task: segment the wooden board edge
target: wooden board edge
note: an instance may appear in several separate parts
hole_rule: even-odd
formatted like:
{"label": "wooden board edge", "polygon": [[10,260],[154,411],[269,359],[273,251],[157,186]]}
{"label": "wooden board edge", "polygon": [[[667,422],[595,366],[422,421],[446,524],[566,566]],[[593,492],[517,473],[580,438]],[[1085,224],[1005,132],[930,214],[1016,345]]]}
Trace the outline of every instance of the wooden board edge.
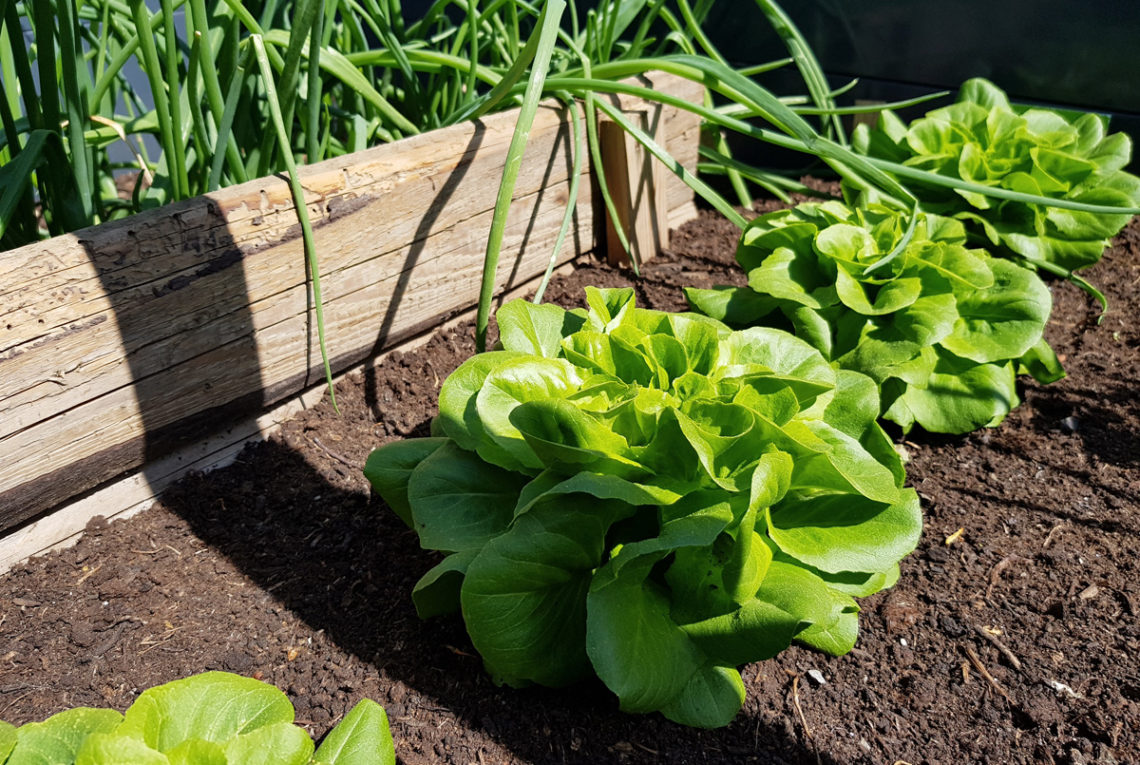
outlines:
{"label": "wooden board edge", "polygon": [[[323,382],[293,396],[269,410],[242,421],[223,433],[213,435],[153,463],[145,475],[141,470],[115,480],[44,515],[0,535],[0,575],[36,556],[72,546],[82,537],[89,522],[100,516],[109,521],[129,518],[152,507],[165,489],[191,472],[206,472],[230,465],[247,444],[265,440],[280,428],[282,424],[304,410],[314,406],[327,394],[327,387]],[[334,377],[335,383],[379,364],[391,354],[410,351],[426,343],[436,332],[452,328],[472,319],[477,309],[471,308],[346,370]],[[497,303],[532,293],[541,279],[539,275],[495,297]],[[570,273],[575,267],[575,258],[554,269],[555,274]]]}

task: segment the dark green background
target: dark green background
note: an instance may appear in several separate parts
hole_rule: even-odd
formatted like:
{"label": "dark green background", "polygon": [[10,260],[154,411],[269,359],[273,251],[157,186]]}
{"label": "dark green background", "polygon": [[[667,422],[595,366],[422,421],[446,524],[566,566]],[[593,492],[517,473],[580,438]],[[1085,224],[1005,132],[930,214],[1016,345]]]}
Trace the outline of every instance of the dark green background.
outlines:
{"label": "dark green background", "polygon": [[[1140,135],[1140,2],[1133,0],[786,0],[781,4],[797,24],[836,85],[855,75],[862,80],[852,97],[883,99],[907,97],[931,89],[956,89],[964,80],[978,75],[991,79],[1017,100],[1077,107],[1113,114],[1113,127]],[[783,55],[782,47],[751,0],[721,0],[712,10],[705,30],[728,58],[739,63],[758,63]]]}

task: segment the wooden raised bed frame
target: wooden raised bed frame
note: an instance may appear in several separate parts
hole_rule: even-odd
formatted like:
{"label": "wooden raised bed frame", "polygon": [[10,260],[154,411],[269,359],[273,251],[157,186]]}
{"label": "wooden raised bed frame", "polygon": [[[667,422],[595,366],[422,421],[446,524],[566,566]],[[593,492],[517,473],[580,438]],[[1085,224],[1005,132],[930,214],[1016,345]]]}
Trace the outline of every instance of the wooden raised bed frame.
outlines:
{"label": "wooden raised bed frame", "polygon": [[[287,182],[270,176],[118,221],[0,254],[0,536],[0,569],[78,534],[88,518],[134,509],[187,469],[218,463],[283,416],[272,408],[323,382],[300,233]],[[495,194],[517,113],[505,112],[300,169],[320,261],[327,333],[334,372],[349,370],[475,306]],[[572,135],[569,112],[552,103],[538,111],[518,181],[496,281],[499,294],[523,288],[546,269],[565,205],[576,204],[574,227],[557,258],[560,264],[598,248],[605,234],[603,208],[585,170],[577,199],[569,200]],[[689,188],[605,129],[607,176],[616,179],[618,216],[637,233],[634,250],[644,258],[665,241],[668,229],[696,214]],[[689,169],[696,165],[700,122],[690,112],[614,97]],[[671,75],[652,75],[648,84],[697,103],[704,96],[701,86]]]}

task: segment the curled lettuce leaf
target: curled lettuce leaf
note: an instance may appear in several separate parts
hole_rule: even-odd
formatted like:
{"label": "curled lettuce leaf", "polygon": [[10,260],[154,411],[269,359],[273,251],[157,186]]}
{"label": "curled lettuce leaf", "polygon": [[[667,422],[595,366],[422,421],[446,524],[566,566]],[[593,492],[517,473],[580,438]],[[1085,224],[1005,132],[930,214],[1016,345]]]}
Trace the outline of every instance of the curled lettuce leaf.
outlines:
{"label": "curled lettuce leaf", "polygon": [[[686,289],[690,304],[708,315],[729,321],[741,315],[730,306],[764,303],[771,310],[745,323],[787,327],[840,367],[869,377],[878,385],[882,415],[907,430],[916,424],[931,432],[959,433],[998,424],[1018,402],[1014,376],[1022,370],[1047,383],[1064,374],[1041,334],[1052,308],[1050,291],[1032,270],[968,247],[964,223],[954,219],[921,213],[914,235],[899,257],[884,261],[905,234],[904,216],[885,205],[871,204],[856,209],[834,200],[775,212],[756,218],[743,233],[736,258],[748,271],[749,288]],[[869,450],[873,442],[861,440]]]}
{"label": "curled lettuce leaf", "polygon": [[783,330],[756,327],[735,331],[711,317],[639,309],[632,290],[587,290],[588,312],[512,301],[499,312],[501,348],[469,359],[443,384],[435,439],[387,444],[372,452],[366,472],[378,493],[419,533],[421,545],[447,555],[423,577],[412,595],[422,616],[460,610],[473,644],[497,683],[562,686],[596,674],[630,712],[659,712],[681,723],[705,728],[726,725],[745,699],[737,666],[770,657],[798,638],[822,650],[841,654],[855,644],[858,610],[853,597],[868,595],[895,582],[898,561],[916,545],[922,519],[915,492],[902,488],[903,465],[876,420],[881,407],[874,381],[857,372],[838,370],[813,345]]}

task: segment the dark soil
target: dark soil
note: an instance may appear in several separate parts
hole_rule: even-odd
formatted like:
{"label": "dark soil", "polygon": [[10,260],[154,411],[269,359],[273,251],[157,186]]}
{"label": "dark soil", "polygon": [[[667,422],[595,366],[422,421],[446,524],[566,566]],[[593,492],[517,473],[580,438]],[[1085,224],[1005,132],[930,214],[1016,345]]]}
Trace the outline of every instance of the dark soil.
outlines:
{"label": "dark soil", "polygon": [[[368,489],[359,469],[371,448],[390,439],[424,433],[441,379],[473,351],[470,328],[442,333],[417,351],[390,356],[371,374],[354,376],[338,388],[339,417],[324,403],[287,424],[271,441],[248,447],[232,467],[183,480],[157,507],[125,522],[93,523],[78,546],[38,558],[0,578],[0,717],[21,724],[78,704],[124,708],[146,687],[212,668],[257,676],[288,691],[305,726],[320,736],[362,695],[385,704],[403,763],[948,763],[1119,763],[1140,761],[1140,428],[1136,383],[1140,376],[1140,224],[1136,220],[1088,277],[1108,292],[1113,310],[1098,327],[1093,302],[1067,283],[1054,284],[1055,314],[1047,335],[1068,366],[1069,378],[1045,388],[1026,381],[1023,405],[999,428],[959,438],[913,435],[908,440],[910,480],[924,499],[927,532],[894,589],[865,600],[859,647],[838,660],[794,646],[776,659],[744,668],[749,701],[731,727],[714,731],[689,730],[655,716],[626,716],[599,683],[562,691],[497,689],[486,676],[458,618],[421,622],[410,604],[409,591],[434,559]],[[683,309],[680,286],[740,281],[733,264],[734,229],[705,213],[675,234],[672,251],[645,266],[636,287],[641,306]],[[625,274],[589,262],[553,285],[548,298],[567,305],[582,302],[582,286],[630,284]]]}

